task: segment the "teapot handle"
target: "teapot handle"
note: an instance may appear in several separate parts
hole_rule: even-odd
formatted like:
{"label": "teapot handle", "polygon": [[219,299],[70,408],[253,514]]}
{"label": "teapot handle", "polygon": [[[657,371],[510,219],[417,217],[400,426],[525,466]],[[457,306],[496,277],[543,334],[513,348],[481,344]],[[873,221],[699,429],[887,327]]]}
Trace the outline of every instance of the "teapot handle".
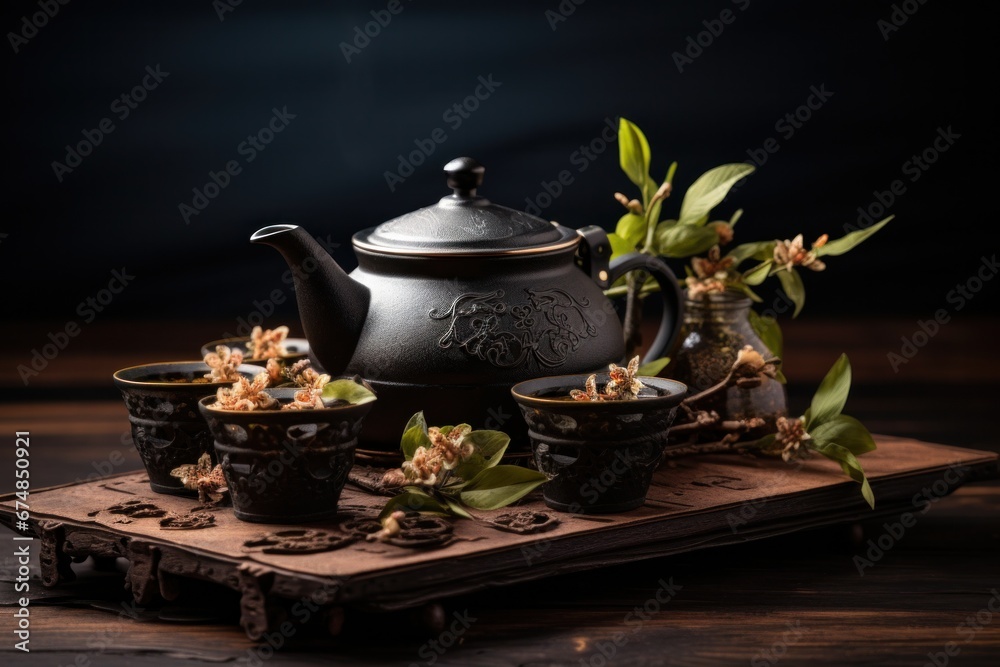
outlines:
{"label": "teapot handle", "polygon": [[663,312],[658,332],[643,360],[644,364],[659,358],[669,351],[679,332],[684,306],[681,290],[675,274],[661,259],[638,252],[626,254],[608,263],[610,244],[603,229],[596,226],[588,226],[577,231],[583,239],[580,245],[581,266],[602,289],[607,289],[620,277],[634,270],[640,269],[649,272],[660,286],[660,295],[663,301]]}

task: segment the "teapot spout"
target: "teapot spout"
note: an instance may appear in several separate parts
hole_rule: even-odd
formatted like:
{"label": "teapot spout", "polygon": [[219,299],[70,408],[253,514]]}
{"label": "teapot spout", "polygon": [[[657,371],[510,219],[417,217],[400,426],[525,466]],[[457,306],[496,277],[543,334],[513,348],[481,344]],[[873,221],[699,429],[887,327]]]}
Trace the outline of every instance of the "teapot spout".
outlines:
{"label": "teapot spout", "polygon": [[363,329],[370,302],[370,292],[367,287],[352,279],[311,235],[298,225],[278,224],[261,228],[250,237],[251,242],[272,246],[280,252],[292,271],[301,322],[313,354],[326,372],[335,375],[343,373],[351,360]]}

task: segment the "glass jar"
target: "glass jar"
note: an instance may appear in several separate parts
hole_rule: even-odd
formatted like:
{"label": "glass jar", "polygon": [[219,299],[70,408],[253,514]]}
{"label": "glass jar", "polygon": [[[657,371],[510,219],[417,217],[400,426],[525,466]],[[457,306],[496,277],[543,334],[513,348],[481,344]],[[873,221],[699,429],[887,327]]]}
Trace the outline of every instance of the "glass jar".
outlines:
{"label": "glass jar", "polygon": [[[683,323],[679,337],[682,342],[674,356],[668,375],[688,385],[691,394],[702,391],[725,379],[743,346],[749,345],[768,359],[774,356],[753,329],[749,321],[750,299],[738,293],[727,292],[710,294],[694,299],[687,297]],[[787,398],[784,386],[776,380],[765,377],[762,384],[753,388],[733,387],[701,401],[693,407],[700,410],[714,410],[725,420],[738,420],[759,417],[766,421],[766,426],[749,432],[740,439],[755,439],[776,430],[776,418],[787,415]]]}

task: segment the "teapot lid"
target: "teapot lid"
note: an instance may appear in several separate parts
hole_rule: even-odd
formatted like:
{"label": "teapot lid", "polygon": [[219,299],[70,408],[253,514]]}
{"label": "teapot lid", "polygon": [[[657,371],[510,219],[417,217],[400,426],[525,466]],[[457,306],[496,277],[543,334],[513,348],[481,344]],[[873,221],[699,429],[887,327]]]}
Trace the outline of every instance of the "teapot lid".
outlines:
{"label": "teapot lid", "polygon": [[355,247],[379,253],[413,255],[480,255],[541,252],[577,244],[578,237],[575,231],[524,212],[497,205],[476,194],[482,182],[485,168],[472,158],[460,156],[444,166],[448,185],[454,192],[433,205],[416,210],[355,234],[353,240]]}

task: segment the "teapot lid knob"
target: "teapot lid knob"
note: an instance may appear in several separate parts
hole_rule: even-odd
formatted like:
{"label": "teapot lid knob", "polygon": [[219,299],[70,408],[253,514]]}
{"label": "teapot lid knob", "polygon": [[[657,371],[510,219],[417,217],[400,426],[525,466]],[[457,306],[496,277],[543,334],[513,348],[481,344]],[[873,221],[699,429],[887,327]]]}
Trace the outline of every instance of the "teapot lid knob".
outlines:
{"label": "teapot lid knob", "polygon": [[461,197],[472,197],[476,195],[476,189],[482,184],[485,168],[474,159],[469,157],[460,157],[452,160],[444,166],[444,172],[448,175],[447,183],[449,187],[453,188],[455,195]]}

